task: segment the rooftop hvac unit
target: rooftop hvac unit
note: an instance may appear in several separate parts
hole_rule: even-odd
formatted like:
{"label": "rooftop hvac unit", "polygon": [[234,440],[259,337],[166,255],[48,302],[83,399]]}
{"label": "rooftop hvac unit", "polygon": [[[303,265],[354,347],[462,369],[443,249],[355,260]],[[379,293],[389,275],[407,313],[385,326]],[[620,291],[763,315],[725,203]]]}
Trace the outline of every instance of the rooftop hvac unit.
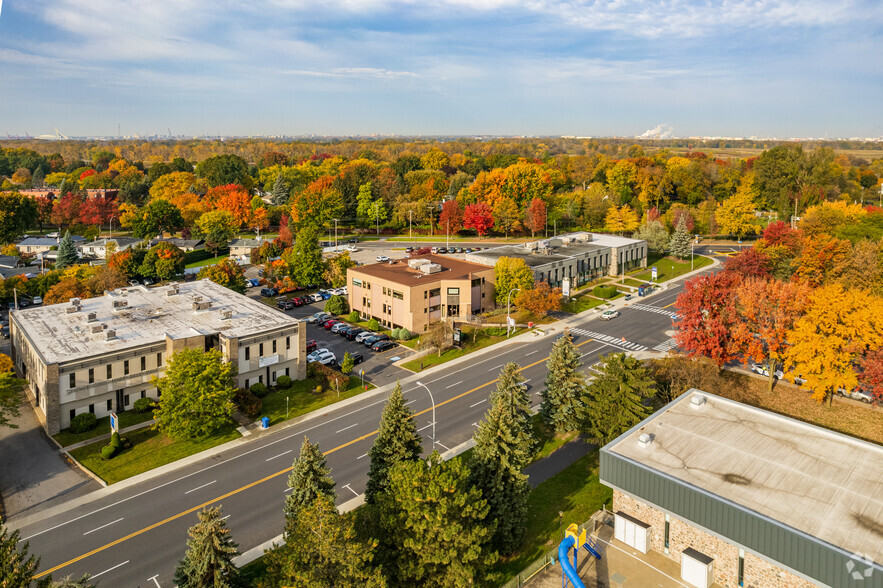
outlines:
{"label": "rooftop hvac unit", "polygon": [[70,299],[70,301],[71,305],[79,308],[81,304],[81,299],[77,297],[74,297]]}
{"label": "rooftop hvac unit", "polygon": [[706,402],[706,396],[699,394],[695,394],[690,401],[690,407],[694,409],[699,409],[703,408]]}
{"label": "rooftop hvac unit", "polygon": [[167,296],[171,296],[176,295],[179,293],[179,286],[176,284],[172,285],[171,285],[167,291]]}
{"label": "rooftop hvac unit", "polygon": [[97,313],[95,312],[89,312],[87,315],[87,322],[96,322],[97,320]]}
{"label": "rooftop hvac unit", "polygon": [[652,434],[644,433],[639,436],[638,441],[639,447],[647,447],[652,443],[653,439]]}
{"label": "rooftop hvac unit", "polygon": [[439,264],[430,263],[421,266],[420,269],[424,274],[433,274],[438,273],[442,271],[442,266]]}
{"label": "rooftop hvac unit", "polygon": [[108,329],[105,334],[106,336],[106,341],[110,341],[115,339],[117,338],[115,329]]}
{"label": "rooftop hvac unit", "polygon": [[201,311],[206,310],[210,308],[212,303],[209,300],[204,302],[194,302],[192,306],[194,311]]}
{"label": "rooftop hvac unit", "polygon": [[539,245],[539,242],[528,242],[524,243],[524,248],[529,251],[532,251],[537,249]]}
{"label": "rooftop hvac unit", "polygon": [[112,305],[113,309],[114,310],[118,311],[123,309],[127,307],[128,305],[128,301],[124,300],[115,300]]}
{"label": "rooftop hvac unit", "polygon": [[563,243],[561,238],[552,238],[547,240],[547,247],[549,247],[553,248],[562,246]]}
{"label": "rooftop hvac unit", "polygon": [[66,308],[66,313],[69,314],[75,313],[79,311],[80,307],[75,305]]}
{"label": "rooftop hvac unit", "polygon": [[227,320],[233,319],[232,318],[233,313],[232,310],[226,310],[222,311],[222,319]]}
{"label": "rooftop hvac unit", "polygon": [[408,262],[409,267],[414,268],[418,268],[423,265],[430,264],[431,262],[430,260],[423,258],[418,259],[409,259]]}
{"label": "rooftop hvac unit", "polygon": [[94,334],[98,333],[104,330],[104,326],[102,325],[93,325],[91,328],[91,333]]}

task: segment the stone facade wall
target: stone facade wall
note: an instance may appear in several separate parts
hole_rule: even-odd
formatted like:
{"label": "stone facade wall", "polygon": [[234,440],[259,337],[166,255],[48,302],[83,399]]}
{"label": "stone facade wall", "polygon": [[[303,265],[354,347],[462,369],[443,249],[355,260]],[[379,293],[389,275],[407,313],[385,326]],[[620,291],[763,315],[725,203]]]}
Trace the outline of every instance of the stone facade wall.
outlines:
{"label": "stone facade wall", "polygon": [[[666,555],[664,547],[665,525],[665,512],[615,490],[613,500],[613,512],[621,511],[651,526],[651,549],[663,554],[680,563],[682,550],[692,548],[714,559],[714,581],[725,588],[739,588],[738,577],[739,547],[703,531],[671,515],[669,533],[669,549]],[[768,562],[746,551],[744,558],[743,579],[745,588],[764,588],[774,586],[778,588],[810,588],[817,585]]]}

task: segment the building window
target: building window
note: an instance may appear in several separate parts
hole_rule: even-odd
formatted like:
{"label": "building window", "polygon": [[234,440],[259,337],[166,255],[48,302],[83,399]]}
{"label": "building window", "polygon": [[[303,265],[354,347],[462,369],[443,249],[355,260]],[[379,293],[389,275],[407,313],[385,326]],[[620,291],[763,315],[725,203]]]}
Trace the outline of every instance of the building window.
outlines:
{"label": "building window", "polygon": [[453,288],[449,287],[448,289],[447,287],[447,294],[450,295],[459,295],[459,288]]}
{"label": "building window", "polygon": [[424,291],[424,299],[427,299],[428,297],[428,291]]}
{"label": "building window", "polygon": [[69,420],[72,421],[73,421],[76,415],[75,410],[76,409],[71,409],[69,412]]}
{"label": "building window", "polygon": [[[89,407],[89,412],[93,414],[95,413],[95,406],[94,404],[90,404]],[[110,406],[111,400],[107,400],[109,406]]]}
{"label": "building window", "polygon": [[394,299],[404,300],[403,299],[403,293],[401,292],[396,291],[392,291],[392,295]]}
{"label": "building window", "polygon": [[108,412],[112,411],[112,399],[108,399],[106,402],[106,409]]}
{"label": "building window", "polygon": [[272,343],[272,353],[275,354],[277,350],[277,344],[276,340],[273,340]]}
{"label": "building window", "polygon": [[88,371],[88,381],[90,384],[94,383],[94,370],[95,369],[91,368]]}
{"label": "building window", "polygon": [[129,362],[130,361],[126,360],[124,362],[124,375],[129,375],[130,371],[129,370]]}
{"label": "building window", "polygon": [[72,389],[76,387],[76,375],[75,373],[71,373],[70,375],[69,373],[69,387]]}
{"label": "building window", "polygon": [[245,347],[245,359],[246,361],[250,360],[250,347]]}
{"label": "building window", "polygon": [[259,375],[259,383],[263,383],[263,376],[261,375]]}
{"label": "building window", "polygon": [[246,379],[245,382],[245,387],[247,390],[250,386],[249,383],[249,379]]}
{"label": "building window", "polygon": [[162,365],[162,355],[161,353],[157,353],[156,356],[156,361],[157,367],[163,366]]}
{"label": "building window", "polygon": [[285,375],[288,376],[289,376],[289,369],[287,366],[285,369]]}
{"label": "building window", "polygon": [[130,406],[129,405],[129,395],[127,394],[125,395],[124,396],[123,403],[124,407]]}
{"label": "building window", "polygon": [[670,515],[665,515],[664,532],[664,545],[665,551],[667,554],[669,549],[670,543]]}
{"label": "building window", "polygon": [[361,287],[362,285],[362,281],[359,279],[353,278],[352,283],[352,284],[355,288],[356,286]]}
{"label": "building window", "polygon": [[141,371],[146,371],[146,357],[141,357],[140,359],[141,367]]}
{"label": "building window", "polygon": [[145,398],[146,394],[146,391],[144,390],[143,389],[140,393],[140,398]]}
{"label": "building window", "polygon": [[286,337],[286,349],[290,349],[290,336],[288,337]]}
{"label": "building window", "polygon": [[112,365],[110,364],[106,366],[107,378],[110,381],[113,377]]}
{"label": "building window", "polygon": [[264,347],[263,343],[260,343],[259,346],[259,357],[263,357],[264,355]]}

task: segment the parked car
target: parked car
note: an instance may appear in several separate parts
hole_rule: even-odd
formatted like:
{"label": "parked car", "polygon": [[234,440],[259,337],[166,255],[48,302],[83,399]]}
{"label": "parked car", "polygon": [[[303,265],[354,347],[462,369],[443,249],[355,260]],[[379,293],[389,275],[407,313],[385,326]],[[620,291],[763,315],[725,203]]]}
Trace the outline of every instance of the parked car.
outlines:
{"label": "parked car", "polygon": [[133,279],[128,281],[129,286],[135,287],[140,285],[140,282],[137,280]]}
{"label": "parked car", "polygon": [[292,300],[285,298],[279,298],[276,303],[276,307],[282,310],[291,310],[295,308],[295,304]]}
{"label": "parked car", "polygon": [[387,340],[382,340],[374,343],[371,347],[372,350],[376,352],[382,352],[387,350],[396,346],[394,342]]}
{"label": "parked car", "polygon": [[2,339],[9,339],[10,335],[9,329],[8,325],[3,325],[5,326],[0,327],[0,337],[2,337]]}
{"label": "parked car", "polygon": [[43,300],[42,297],[38,296],[34,296],[32,300],[33,304],[36,305],[41,305],[43,304]]}
{"label": "parked car", "polygon": [[349,245],[348,245],[346,249],[350,252],[357,252],[358,250],[358,249],[355,245],[351,244]]}
{"label": "parked car", "polygon": [[359,242],[359,239],[357,238],[349,238],[347,242],[351,244],[355,244]]}
{"label": "parked car", "polygon": [[347,331],[345,334],[346,338],[350,340],[355,340],[357,336],[361,334],[366,332],[366,329],[359,327],[355,326]]}
{"label": "parked car", "polygon": [[307,356],[307,362],[317,362],[323,365],[331,365],[336,364],[336,358],[335,354],[326,348],[322,348],[314,351]]}
{"label": "parked car", "polygon": [[255,278],[250,278],[252,279],[246,279],[246,284],[247,288],[250,288],[257,287],[261,284],[259,280]]}
{"label": "parked car", "polygon": [[606,310],[600,315],[601,320],[611,320],[619,316],[620,314],[618,310]]}
{"label": "parked car", "polygon": [[364,358],[361,352],[351,352],[350,355],[354,363],[354,365],[358,365],[358,364],[363,362]]}
{"label": "parked car", "polygon": [[410,246],[409,246],[405,248],[405,251],[408,253],[412,253],[414,250],[414,248]]}
{"label": "parked car", "polygon": [[306,339],[306,349],[307,353],[309,353],[316,350],[317,348],[317,344],[316,340],[312,339],[308,339],[307,341]]}
{"label": "parked car", "polygon": [[447,248],[441,247],[437,249],[437,254],[447,254],[448,252]]}
{"label": "parked car", "polygon": [[261,296],[266,297],[273,297],[277,295],[278,295],[278,291],[274,288],[270,287],[264,287],[266,288],[262,288],[260,292]]}
{"label": "parked car", "polygon": [[340,322],[332,326],[331,331],[332,332],[338,334],[342,331],[347,328],[349,328],[350,325],[344,322]]}
{"label": "parked car", "polygon": [[793,376],[792,380],[795,385],[802,386],[807,380],[803,378],[802,374],[798,374]]}
{"label": "parked car", "polygon": [[18,301],[18,305],[20,309],[25,308],[31,305],[31,301],[25,298],[23,298]]}
{"label": "parked car", "polygon": [[364,343],[365,339],[374,336],[378,334],[369,330],[365,330],[357,335],[354,340],[359,343]]}
{"label": "parked car", "polygon": [[[769,377],[769,371],[766,365],[754,363],[750,365],[751,371],[757,374]],[[781,369],[776,369],[773,376],[777,379],[781,379],[785,376]]]}
{"label": "parked car", "polygon": [[364,346],[371,347],[376,343],[380,341],[387,340],[390,338],[384,334],[377,334],[367,338],[363,342]]}
{"label": "parked car", "polygon": [[309,300],[310,303],[320,302],[324,299],[323,298],[320,294],[316,293],[308,295],[304,298]]}
{"label": "parked car", "polygon": [[330,320],[325,321],[323,325],[326,330],[329,330],[334,326],[343,322],[336,319],[328,319]]}
{"label": "parked car", "polygon": [[633,295],[629,293],[625,295],[624,300],[628,301],[632,299],[633,297]]}
{"label": "parked car", "polygon": [[437,254],[438,252],[438,248],[436,247],[431,247],[430,252],[432,254]]}
{"label": "parked car", "polygon": [[301,297],[293,297],[292,299],[291,297],[291,302],[297,307],[303,306],[305,303],[304,299]]}
{"label": "parked car", "polygon": [[326,312],[317,312],[306,319],[307,322],[313,324],[322,323],[326,320],[330,319],[331,315]]}
{"label": "parked car", "polygon": [[837,395],[844,396],[867,403],[872,403],[874,399],[873,395],[869,392],[858,388],[854,388],[853,390],[847,392],[844,388],[839,388],[837,391]]}
{"label": "parked car", "polygon": [[380,255],[375,258],[376,262],[380,263],[383,262],[389,262],[390,258],[384,255]]}

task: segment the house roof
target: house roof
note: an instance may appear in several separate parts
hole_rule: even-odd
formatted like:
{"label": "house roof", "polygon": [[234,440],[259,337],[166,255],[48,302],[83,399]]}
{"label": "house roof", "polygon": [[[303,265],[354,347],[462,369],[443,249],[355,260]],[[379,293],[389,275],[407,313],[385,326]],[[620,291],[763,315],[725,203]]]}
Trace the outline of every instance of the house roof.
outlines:
{"label": "house roof", "polygon": [[0,255],[0,267],[7,268],[14,268],[20,262],[20,258],[16,256],[12,256]]}
{"label": "house roof", "polygon": [[171,238],[155,238],[150,241],[150,245],[153,246],[161,242],[164,242],[172,244],[180,248],[194,248],[204,243],[204,239],[193,239]]}
{"label": "house roof", "polygon": [[106,238],[98,239],[94,241],[82,242],[78,244],[79,247],[90,246],[106,246],[108,242],[112,242],[116,243],[118,247],[130,245],[140,242],[140,239],[127,237],[120,237],[118,238]]}
{"label": "house roof", "polygon": [[447,280],[467,279],[473,273],[493,271],[493,267],[450,257],[428,254],[430,255],[420,255],[418,259],[428,259],[430,263],[440,265],[442,269],[439,273],[425,274],[420,269],[409,267],[407,258],[361,266],[349,269],[348,273],[376,278],[388,281],[408,287]]}
{"label": "house roof", "polygon": [[[17,243],[20,246],[52,246],[59,245],[62,237],[57,238],[45,237],[29,237]],[[76,235],[72,235],[71,238],[74,242],[83,242],[87,240],[84,237]]]}
{"label": "house roof", "polygon": [[230,241],[230,247],[260,247],[265,241],[262,239],[250,239],[238,238]]}

